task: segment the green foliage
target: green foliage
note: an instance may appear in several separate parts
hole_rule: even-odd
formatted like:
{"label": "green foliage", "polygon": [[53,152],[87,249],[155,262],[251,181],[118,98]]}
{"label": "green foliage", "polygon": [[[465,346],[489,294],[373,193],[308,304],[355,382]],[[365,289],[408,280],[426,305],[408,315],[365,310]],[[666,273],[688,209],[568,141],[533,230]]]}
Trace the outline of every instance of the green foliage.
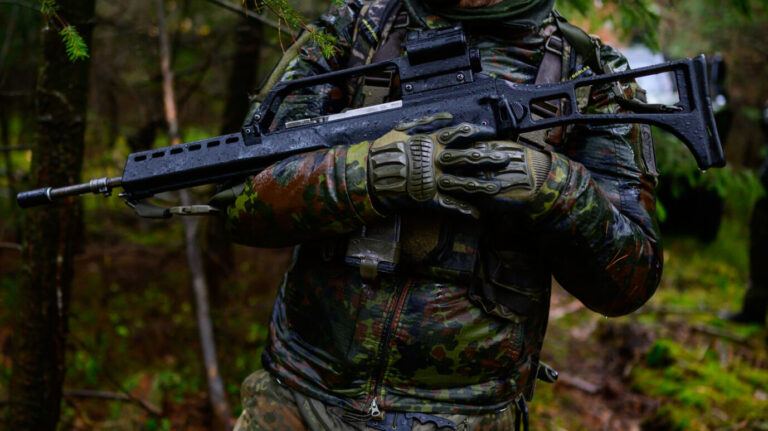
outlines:
{"label": "green foliage", "polygon": [[311,28],[310,31],[311,36],[314,41],[321,49],[322,54],[327,58],[332,57],[338,50],[335,45],[338,40],[336,37],[329,34],[323,30],[318,30],[314,28]]}
{"label": "green foliage", "polygon": [[674,33],[674,37],[667,38],[669,45],[665,47],[665,51],[675,56],[683,56],[695,51],[720,50],[730,44],[728,40],[744,31],[752,33],[751,27],[765,21],[765,13],[766,3],[762,1],[739,0],[735,1],[711,0],[670,0],[673,6],[682,19],[669,24],[683,24],[684,28],[675,25],[670,27],[669,31]]}
{"label": "green foliage", "polygon": [[53,16],[60,7],[55,3],[55,0],[41,0],[40,12],[47,18]]}
{"label": "green foliage", "polygon": [[701,188],[716,191],[718,195],[726,200],[727,210],[736,213],[749,213],[754,203],[764,192],[756,172],[749,170],[736,170],[729,166],[702,172],[698,167],[690,151],[674,136],[658,129],[654,128],[654,137],[658,169],[662,176],[660,180],[671,183],[673,195],[677,197],[681,195],[683,191],[692,188]]}
{"label": "green foliage", "polygon": [[59,31],[59,34],[62,38],[68,58],[72,62],[89,58],[88,47],[84,40],[77,31],[75,27],[69,24],[58,14],[59,6],[54,0],[41,0],[40,11],[43,15],[48,26],[54,21],[62,27]]}
{"label": "green foliage", "polygon": [[78,60],[83,60],[89,57],[88,48],[85,42],[74,26],[68,25],[59,31],[65,45],[67,54],[70,61],[74,62]]}
{"label": "green foliage", "polygon": [[659,342],[655,343],[649,352],[647,353],[646,360],[649,366],[653,368],[662,368],[671,365],[674,361],[671,351],[671,347],[661,339]]}
{"label": "green foliage", "polygon": [[154,419],[156,418],[150,418],[144,425],[144,430],[149,431],[169,431],[171,428],[171,422],[166,418]]}
{"label": "green foliage", "polygon": [[[655,421],[664,422],[673,429],[710,429],[728,424],[730,418],[739,418],[740,421],[753,422],[761,420],[762,413],[768,409],[768,401],[761,396],[754,396],[759,391],[763,391],[768,383],[768,371],[753,368],[739,358],[721,359],[722,353],[706,346],[693,349],[672,339],[658,339],[646,358],[649,367],[635,367],[631,375],[633,388],[651,396],[664,398],[666,407],[657,413]],[[666,360],[662,362],[651,363],[659,352],[663,352],[663,356]],[[722,415],[711,415],[712,410],[719,410]]]}
{"label": "green foliage", "polygon": [[608,25],[616,29],[626,39],[638,37],[653,50],[659,50],[658,26],[660,21],[659,5],[653,0],[608,0],[601,2],[599,9],[593,0],[557,0],[556,7],[568,17],[579,17],[588,21],[590,31],[595,31],[601,27]]}
{"label": "green foliage", "polygon": [[[271,11],[278,19],[278,25],[284,24],[289,28],[295,30],[302,29],[309,32],[314,43],[318,46],[325,57],[329,58],[337,52],[336,43],[338,42],[337,38],[331,35],[326,32],[307,25],[304,16],[286,0],[261,0],[256,7],[265,7]],[[345,2],[342,0],[332,0],[333,6],[342,6]],[[247,0],[243,0],[244,7]]]}

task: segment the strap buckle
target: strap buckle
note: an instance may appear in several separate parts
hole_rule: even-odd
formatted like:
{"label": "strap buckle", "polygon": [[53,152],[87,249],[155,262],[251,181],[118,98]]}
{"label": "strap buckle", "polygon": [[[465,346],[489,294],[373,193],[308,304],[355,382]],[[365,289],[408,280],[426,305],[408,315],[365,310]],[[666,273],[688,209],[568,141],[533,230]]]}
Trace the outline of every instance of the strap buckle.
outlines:
{"label": "strap buckle", "polygon": [[392,28],[394,29],[398,29],[407,28],[410,24],[410,14],[406,11],[402,12],[396,16],[395,21]]}
{"label": "strap buckle", "polygon": [[[563,39],[555,35],[551,35],[547,40],[544,47],[546,51],[550,52],[556,55],[561,56],[563,55],[563,48],[564,46]],[[554,42],[554,45],[551,44]]]}
{"label": "strap buckle", "polygon": [[368,106],[377,105],[383,103],[390,94],[394,75],[393,71],[383,71],[379,72],[373,73],[364,76],[362,91],[363,97],[362,106]]}

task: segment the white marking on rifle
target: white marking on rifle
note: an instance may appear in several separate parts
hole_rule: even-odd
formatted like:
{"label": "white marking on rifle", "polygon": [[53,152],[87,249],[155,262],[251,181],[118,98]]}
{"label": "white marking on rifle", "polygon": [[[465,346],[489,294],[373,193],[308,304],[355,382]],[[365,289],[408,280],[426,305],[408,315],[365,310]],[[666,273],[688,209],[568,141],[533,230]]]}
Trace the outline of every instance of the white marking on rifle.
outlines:
{"label": "white marking on rifle", "polygon": [[341,113],[318,117],[298,120],[286,122],[285,127],[286,129],[308,125],[319,124],[363,115],[395,109],[402,107],[402,100],[355,109],[345,111]]}

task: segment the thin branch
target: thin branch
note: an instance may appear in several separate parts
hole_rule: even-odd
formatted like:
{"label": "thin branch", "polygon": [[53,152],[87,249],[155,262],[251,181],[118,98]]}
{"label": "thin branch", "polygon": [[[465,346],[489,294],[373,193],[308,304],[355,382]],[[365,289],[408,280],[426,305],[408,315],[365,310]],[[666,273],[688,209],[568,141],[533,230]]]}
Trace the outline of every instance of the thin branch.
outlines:
{"label": "thin branch", "polygon": [[549,316],[550,320],[557,320],[567,315],[575,312],[584,308],[584,306],[581,302],[577,300],[563,306],[554,309],[550,312]]}
{"label": "thin branch", "polygon": [[4,146],[0,147],[0,152],[7,152],[18,151],[31,150],[33,147],[30,145],[22,145],[20,146]]}
{"label": "thin branch", "polygon": [[[109,384],[113,385],[118,390],[122,393],[130,400],[141,405],[146,408],[146,407],[142,405],[144,401],[135,397],[124,387],[103,367],[99,367],[99,370]],[[91,348],[74,334],[70,334],[69,339],[85,351],[92,357],[96,356]],[[163,417],[163,413],[162,410],[155,407],[154,410],[147,409],[147,411],[156,416]],[[147,403],[147,407],[154,407],[152,404]]]}
{"label": "thin branch", "polygon": [[17,243],[4,242],[0,242],[0,249],[9,249],[18,251],[22,251],[22,245]]}
{"label": "thin branch", "polygon": [[[203,267],[199,241],[197,234],[197,224],[192,218],[183,217],[187,259],[190,272],[192,276],[192,284],[195,301],[197,322],[208,386],[209,400],[213,413],[216,428],[231,429],[231,411],[227,400],[223,382],[219,370],[215,342],[210,314],[210,308],[207,295],[208,287]],[[174,93],[174,77],[171,67],[171,51],[165,19],[164,0],[157,0],[157,17],[159,32],[160,56],[163,79],[162,90],[169,141],[174,145],[181,143],[178,120],[176,100]],[[192,199],[188,189],[182,189],[180,193],[182,205],[187,206],[191,204]]]}
{"label": "thin branch", "polygon": [[81,390],[64,390],[63,393],[64,397],[71,398],[90,398],[126,401],[135,403],[139,405],[149,413],[155,416],[162,416],[162,410],[147,401],[140,399],[128,394],[103,391]]}
{"label": "thin branch", "polygon": [[34,91],[28,90],[11,90],[9,91],[0,91],[0,97],[29,97],[34,95]]}
{"label": "thin branch", "polygon": [[19,6],[34,10],[38,12],[40,11],[40,7],[38,5],[20,0],[0,0],[0,4],[10,4]]}
{"label": "thin branch", "polygon": [[223,0],[206,0],[212,3],[216,4],[229,10],[235,12],[242,14],[246,16],[257,20],[265,24],[278,30],[290,34],[294,39],[297,35],[297,33],[290,29],[286,30],[282,29],[279,23],[269,19],[252,11],[241,8]]}
{"label": "thin branch", "polygon": [[660,304],[658,305],[649,305],[641,308],[638,312],[643,313],[668,314],[680,315],[701,314],[712,314],[716,311],[708,308],[694,308],[678,306]]}
{"label": "thin branch", "polygon": [[9,49],[18,15],[19,7],[13,7],[13,9],[6,28],[5,37],[1,48],[0,49],[0,85],[1,87],[5,80],[5,60],[7,56]]}
{"label": "thin branch", "polygon": [[748,345],[748,338],[739,335],[726,330],[713,327],[702,324],[696,324],[692,328],[696,331],[709,335],[725,339],[741,344]]}
{"label": "thin branch", "polygon": [[587,381],[578,377],[572,377],[562,372],[559,376],[556,384],[560,383],[574,388],[586,393],[593,395],[598,393],[602,390],[601,386]]}

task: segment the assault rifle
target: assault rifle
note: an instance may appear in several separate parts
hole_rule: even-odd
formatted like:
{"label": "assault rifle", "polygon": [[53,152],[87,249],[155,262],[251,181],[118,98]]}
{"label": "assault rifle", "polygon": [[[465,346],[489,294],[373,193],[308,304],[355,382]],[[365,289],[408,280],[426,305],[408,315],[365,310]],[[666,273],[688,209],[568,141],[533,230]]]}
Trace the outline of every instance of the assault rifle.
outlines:
{"label": "assault rifle", "polygon": [[[405,43],[407,56],[311,77],[278,83],[267,95],[260,107],[240,132],[174,146],[134,153],[128,156],[122,177],[92,179],[87,183],[56,188],[48,187],[20,193],[17,197],[18,204],[25,208],[52,202],[68,196],[90,193],[109,195],[114,188],[122,187],[120,197],[142,217],[169,217],[173,214],[200,214],[215,210],[207,206],[160,208],[148,203],[147,199],[159,193],[211,183],[232,183],[258,173],[275,162],[294,154],[379,138],[399,123],[447,111],[451,113],[456,121],[487,125],[495,128],[497,138],[513,138],[520,133],[569,124],[586,123],[596,124],[641,123],[656,125],[673,133],[690,149],[701,169],[724,166],[725,162],[712,111],[704,55],[630,71],[595,75],[566,82],[541,85],[521,85],[479,74],[481,67],[479,51],[469,48],[461,27],[408,33]],[[342,84],[353,77],[385,71],[399,74],[401,100],[314,118],[308,118],[277,125],[273,124],[282,101],[291,93],[322,84]],[[673,105],[653,105],[625,97],[616,83],[659,73],[672,73],[675,77],[679,102]],[[614,84],[613,99],[631,112],[616,114],[580,113],[576,96],[581,87]]]}

